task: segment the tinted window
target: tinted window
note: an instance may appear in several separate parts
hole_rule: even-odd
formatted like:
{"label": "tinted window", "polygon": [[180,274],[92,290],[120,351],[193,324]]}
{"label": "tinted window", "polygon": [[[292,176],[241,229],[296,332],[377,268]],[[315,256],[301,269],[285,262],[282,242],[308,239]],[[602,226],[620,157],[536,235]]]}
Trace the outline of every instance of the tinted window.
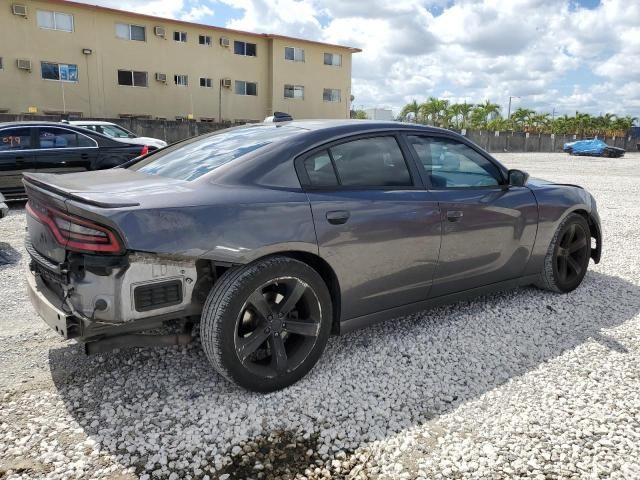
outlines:
{"label": "tinted window", "polygon": [[233,129],[202,137],[197,137],[189,141],[164,149],[129,168],[145,173],[189,181],[194,180],[228,162],[252,152],[273,142],[299,133],[304,130],[291,126],[252,126]]}
{"label": "tinted window", "polygon": [[5,129],[0,131],[0,152],[5,151],[27,149],[31,148],[31,134],[29,128],[16,128],[14,129]]}
{"label": "tinted window", "polygon": [[404,157],[394,137],[375,137],[357,140],[332,147],[331,151],[341,185],[346,186],[412,186],[411,178]]}
{"label": "tinted window", "polygon": [[70,148],[74,148],[91,147],[95,146],[94,142],[85,136],[69,130],[54,128],[39,128],[39,144],[41,149]]}
{"label": "tinted window", "polygon": [[332,164],[331,159],[327,150],[324,150],[304,159],[304,167],[307,173],[311,185],[316,186],[327,186],[338,185],[338,181]]}
{"label": "tinted window", "polygon": [[449,140],[415,136],[409,136],[408,138],[416,153],[425,172],[430,180],[432,187],[437,188],[452,188],[496,186],[500,184],[501,174],[498,167],[474,150],[464,144]]}

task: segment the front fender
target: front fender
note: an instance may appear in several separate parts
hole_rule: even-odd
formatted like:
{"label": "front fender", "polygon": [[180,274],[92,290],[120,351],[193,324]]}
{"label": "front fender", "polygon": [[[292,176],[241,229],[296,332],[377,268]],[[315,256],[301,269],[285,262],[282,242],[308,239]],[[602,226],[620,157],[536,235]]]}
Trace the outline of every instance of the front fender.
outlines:
{"label": "front fender", "polygon": [[534,247],[526,270],[527,274],[535,274],[541,271],[544,265],[544,260],[553,237],[559,226],[568,215],[575,212],[582,214],[588,221],[592,230],[592,236],[596,237],[597,247],[592,253],[592,257],[596,263],[600,260],[601,244],[600,220],[590,194],[580,187],[567,185],[545,184],[536,184],[531,189],[538,204],[538,228]]}

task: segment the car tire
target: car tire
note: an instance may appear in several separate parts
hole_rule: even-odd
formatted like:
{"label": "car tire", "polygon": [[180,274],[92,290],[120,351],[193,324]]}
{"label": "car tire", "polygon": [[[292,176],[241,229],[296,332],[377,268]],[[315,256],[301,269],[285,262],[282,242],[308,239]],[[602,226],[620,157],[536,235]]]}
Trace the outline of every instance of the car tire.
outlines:
{"label": "car tire", "polygon": [[239,267],[228,270],[214,285],[203,308],[200,328],[202,345],[207,358],[216,370],[227,379],[249,390],[260,392],[268,392],[278,390],[293,384],[309,372],[321,356],[330,335],[332,320],[332,303],[328,288],[319,274],[305,263],[285,256],[273,256]]}
{"label": "car tire", "polygon": [[583,215],[572,213],[563,220],[556,231],[547,251],[544,262],[544,268],[537,286],[541,288],[559,293],[567,293],[577,288],[583,280],[588,267],[591,251],[591,239],[589,226]]}

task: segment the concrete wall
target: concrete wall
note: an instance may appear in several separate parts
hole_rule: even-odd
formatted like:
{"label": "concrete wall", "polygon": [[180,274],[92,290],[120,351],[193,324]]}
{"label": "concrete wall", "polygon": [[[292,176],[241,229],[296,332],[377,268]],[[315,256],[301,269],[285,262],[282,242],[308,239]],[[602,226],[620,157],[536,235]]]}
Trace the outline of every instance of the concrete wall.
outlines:
{"label": "concrete wall", "polygon": [[[521,132],[497,132],[492,132],[468,130],[463,135],[489,152],[561,152],[565,143],[575,141],[578,137],[574,135],[532,134],[528,134]],[[623,148],[629,151],[634,151],[638,149],[637,144],[640,140],[630,136],[625,137],[612,137],[602,138],[608,145]]]}
{"label": "concrete wall", "polygon": [[[287,39],[274,35],[255,34],[131,13],[59,0],[19,0],[28,10],[27,18],[11,14],[11,1],[0,2],[0,56],[3,66],[0,70],[0,110],[18,114],[28,112],[31,106],[39,112],[79,112],[85,117],[117,117],[125,115],[160,117],[170,119],[185,117],[232,120],[259,120],[279,109],[288,111],[300,118],[348,118],[351,89],[351,54],[357,50],[298,39]],[[47,80],[42,78],[41,65],[42,61],[78,65],[78,81]],[[59,12],[73,15],[73,32],[40,28],[37,19],[37,11]],[[147,86],[138,87],[118,85],[119,69],[147,72]],[[146,41],[125,40],[116,36],[117,23],[145,26]],[[284,99],[284,83],[305,85],[305,98],[301,100]],[[235,80],[256,82],[257,96],[239,95],[234,92]],[[284,46],[292,46],[305,49],[305,63],[284,60]],[[234,55],[233,41],[256,43],[256,56]],[[324,102],[322,94],[324,88],[339,88],[342,92],[341,102]],[[324,66],[324,52],[342,54],[343,62],[341,67]],[[17,58],[31,60],[32,71],[19,70],[16,65]],[[173,82],[175,74],[188,76],[189,86],[179,86]],[[174,41],[174,31],[187,32],[187,43]],[[220,81],[223,77],[232,79],[232,88],[220,88]],[[199,45],[199,35],[211,36],[211,45]],[[212,79],[212,87],[200,87],[200,77]],[[156,26],[165,28],[166,35],[162,37],[153,34]],[[154,80],[156,73],[166,73],[167,83]],[[230,39],[231,47],[221,47],[221,36]],[[82,49],[90,49],[92,53],[85,55]]]}

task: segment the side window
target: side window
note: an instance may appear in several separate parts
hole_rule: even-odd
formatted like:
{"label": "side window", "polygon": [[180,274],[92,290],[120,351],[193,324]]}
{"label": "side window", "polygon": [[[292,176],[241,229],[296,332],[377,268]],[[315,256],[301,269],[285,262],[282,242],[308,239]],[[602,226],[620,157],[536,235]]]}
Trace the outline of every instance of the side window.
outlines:
{"label": "side window", "polygon": [[0,152],[29,149],[31,148],[31,128],[12,128],[0,131]]}
{"label": "side window", "polygon": [[84,147],[91,147],[96,145],[91,140],[84,136],[69,130],[54,128],[39,128],[39,144],[41,149],[73,148]]}
{"label": "side window", "polygon": [[372,187],[395,186],[413,186],[411,176],[399,145],[394,137],[373,137],[353,141],[337,145],[330,149],[332,154],[340,184],[344,186],[368,186]]}
{"label": "side window", "polygon": [[327,150],[324,150],[304,159],[304,166],[312,186],[335,186],[339,184],[332,164],[331,159]]}
{"label": "side window", "polygon": [[469,147],[456,141],[418,136],[408,136],[409,142],[418,156],[420,163],[429,179],[433,188],[462,188],[499,186],[501,179],[501,173],[497,166]]}

